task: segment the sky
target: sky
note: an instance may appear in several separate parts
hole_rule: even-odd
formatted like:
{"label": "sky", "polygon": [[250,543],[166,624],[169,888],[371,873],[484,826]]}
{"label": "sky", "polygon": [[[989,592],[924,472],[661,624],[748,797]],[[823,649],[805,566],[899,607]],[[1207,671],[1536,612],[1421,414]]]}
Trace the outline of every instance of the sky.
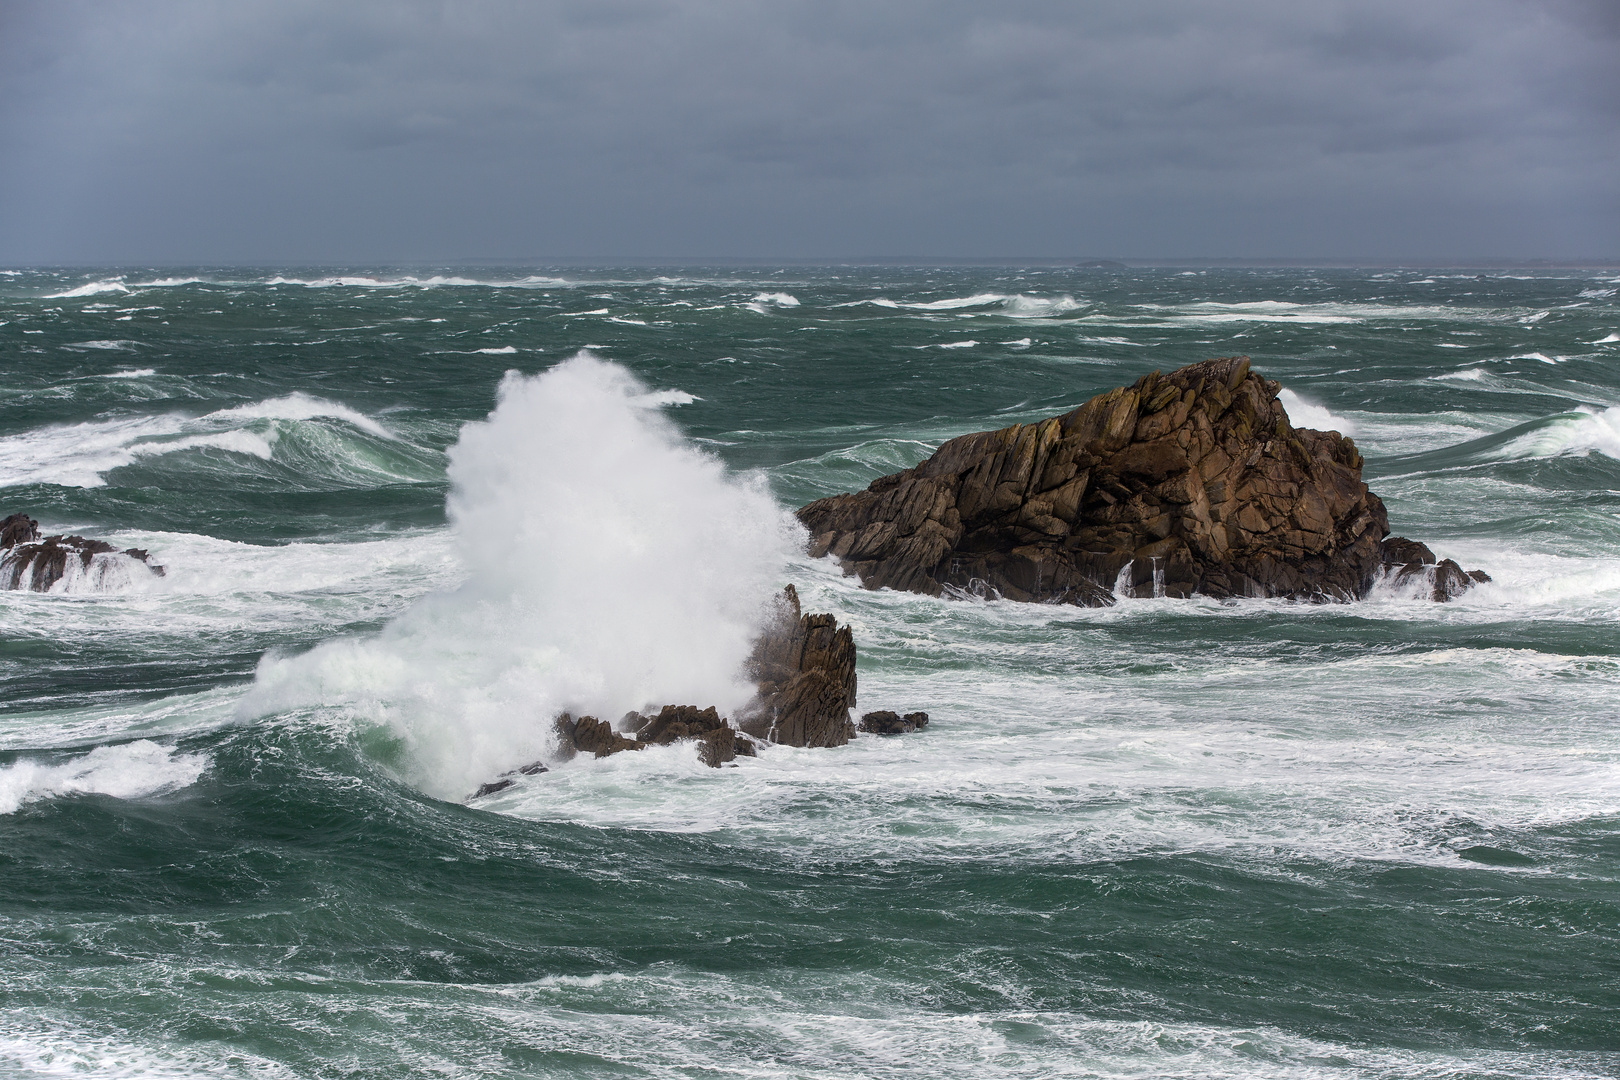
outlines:
{"label": "sky", "polygon": [[0,0],[0,264],[359,264],[584,258],[754,259],[977,258],[1611,259],[1620,257],[1620,3],[1615,0],[1094,0],[524,0],[230,0]]}

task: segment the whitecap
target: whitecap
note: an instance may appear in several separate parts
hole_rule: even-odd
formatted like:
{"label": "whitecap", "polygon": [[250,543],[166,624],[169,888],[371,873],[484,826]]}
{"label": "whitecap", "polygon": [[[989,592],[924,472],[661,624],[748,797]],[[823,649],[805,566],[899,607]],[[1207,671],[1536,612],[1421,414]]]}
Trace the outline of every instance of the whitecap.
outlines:
{"label": "whitecap", "polygon": [[146,740],[119,745],[97,747],[84,756],[54,764],[26,757],[0,768],[0,814],[11,814],[27,803],[68,794],[101,794],[121,799],[133,799],[165,793],[194,784],[211,762],[203,754],[180,754],[174,749]]}
{"label": "whitecap", "polygon": [[1607,344],[1620,342],[1620,333],[1611,332],[1610,334],[1591,344]]}
{"label": "whitecap", "polygon": [[743,306],[760,314],[769,314],[772,308],[791,308],[800,306],[800,302],[794,295],[784,292],[760,292],[748,303]]}
{"label": "whitecap", "polygon": [[120,339],[99,339],[63,344],[60,348],[77,351],[100,350],[111,351],[129,351],[139,346],[138,342]]}
{"label": "whitecap", "polygon": [[509,355],[517,353],[517,348],[511,345],[500,347],[489,347],[473,350],[476,354],[495,355]]}
{"label": "whitecap", "polygon": [[150,377],[157,374],[156,370],[151,368],[142,368],[138,369],[131,369],[101,374],[93,377],[109,379],[136,379]]}
{"label": "whitecap", "polygon": [[[105,473],[145,457],[160,456],[191,448],[212,448],[268,460],[280,433],[274,428],[257,431],[243,430],[256,421],[307,422],[317,420],[337,420],[373,436],[397,442],[399,438],[373,418],[342,404],[296,392],[285,396],[219,410],[196,418],[180,413],[92,420],[74,424],[48,426],[0,438],[0,487],[45,484],[73,487],[96,487],[105,484]],[[357,463],[332,461],[338,471],[350,471]],[[378,470],[358,463],[361,472],[374,475]],[[331,448],[331,452],[342,456],[347,452],[340,446]]]}
{"label": "whitecap", "polygon": [[91,282],[62,292],[47,294],[45,298],[52,299],[74,298],[112,293],[127,293],[130,289],[120,280],[115,279]]}
{"label": "whitecap", "polygon": [[1620,460],[1620,406],[1614,406],[1600,411],[1584,408],[1548,419],[1539,427],[1497,448],[1489,456],[1500,459],[1547,458],[1558,456],[1585,456],[1595,451]]}

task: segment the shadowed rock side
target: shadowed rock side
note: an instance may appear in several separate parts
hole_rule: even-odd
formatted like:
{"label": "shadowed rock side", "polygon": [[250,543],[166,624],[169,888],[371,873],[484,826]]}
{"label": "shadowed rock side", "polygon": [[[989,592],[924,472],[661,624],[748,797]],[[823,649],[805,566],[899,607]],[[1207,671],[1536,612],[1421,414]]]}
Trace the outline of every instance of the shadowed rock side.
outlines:
{"label": "shadowed rock side", "polygon": [[1365,595],[1384,566],[1380,543],[1388,531],[1386,508],[1361,480],[1362,459],[1352,440],[1337,433],[1293,428],[1277,396],[1279,385],[1252,372],[1247,356],[1209,360],[1106,392],[1061,417],[951,439],[916,468],[875,480],[866,491],[817,500],[797,512],[812,534],[811,555],[833,554],[869,588],[889,587],[936,595],[949,590],[1097,606],[1113,603],[1116,590],[1136,595],[1353,599]]}
{"label": "shadowed rock side", "polygon": [[45,592],[62,579],[72,574],[84,575],[97,583],[111,571],[122,576],[121,569],[102,556],[123,556],[157,576],[164,576],[163,566],[151,563],[147,550],[133,548],[120,551],[108,543],[75,535],[57,535],[41,538],[37,521],[21,512],[0,520],[0,589]]}
{"label": "shadowed rock side", "polygon": [[750,666],[759,688],[758,697],[744,710],[740,729],[767,742],[806,747],[829,747],[847,744],[856,732],[849,713],[856,703],[856,654],[851,629],[839,626],[831,614],[802,614],[796,589],[788,584],[778,600],[775,615],[756,644]]}

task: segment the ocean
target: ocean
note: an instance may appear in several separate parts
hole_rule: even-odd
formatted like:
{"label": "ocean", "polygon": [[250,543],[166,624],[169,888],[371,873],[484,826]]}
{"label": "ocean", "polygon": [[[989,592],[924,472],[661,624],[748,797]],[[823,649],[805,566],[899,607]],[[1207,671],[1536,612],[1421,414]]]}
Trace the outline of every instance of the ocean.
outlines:
{"label": "ocean", "polygon": [[[0,271],[0,512],[150,552],[165,576],[119,561],[49,592],[0,594],[0,1075],[29,1077],[1559,1077],[1620,1075],[1620,279],[1614,271],[954,268],[85,269]],[[916,464],[949,436],[1050,416],[1151,371],[1238,353],[1280,384],[1293,423],[1353,435],[1393,529],[1494,580],[1442,605],[1386,584],[1352,605],[1133,597],[1096,609],[873,592],[805,553],[791,508]],[[549,721],[563,707],[606,716],[665,702],[737,708],[748,692],[738,672],[766,599],[785,584],[854,628],[861,710],[928,711],[926,731],[828,749],[777,747],[713,770],[685,743],[602,759],[557,760]],[[537,758],[551,770],[469,802],[479,784]]]}

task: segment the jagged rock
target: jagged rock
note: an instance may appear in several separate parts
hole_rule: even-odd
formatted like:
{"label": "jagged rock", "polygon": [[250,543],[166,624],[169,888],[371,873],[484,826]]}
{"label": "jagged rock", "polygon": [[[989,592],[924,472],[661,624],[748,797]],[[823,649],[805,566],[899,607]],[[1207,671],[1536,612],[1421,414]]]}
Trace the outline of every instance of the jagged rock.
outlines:
{"label": "jagged rock", "polygon": [[147,550],[132,548],[121,552],[108,543],[75,535],[55,535],[41,539],[37,521],[18,512],[0,521],[0,589],[45,592],[69,573],[69,559],[77,559],[80,571],[89,572],[98,556],[120,554],[142,564],[155,576],[165,576],[165,567],[151,563]]}
{"label": "jagged rock", "polygon": [[875,711],[863,715],[859,725],[859,730],[866,733],[882,735],[893,735],[908,734],[922,729],[928,724],[929,718],[926,712],[909,713],[902,716],[892,711]]}
{"label": "jagged rock", "polygon": [[481,798],[507,789],[515,785],[515,781],[510,779],[500,779],[480,786],[469,798],[474,799]]}
{"label": "jagged rock", "polygon": [[729,725],[713,706],[701,710],[694,706],[664,706],[656,716],[648,717],[633,713],[626,715],[626,726],[633,726],[638,742],[665,745],[683,739],[698,741],[700,760],[715,768],[740,756],[756,756],[755,749],[751,741]]}
{"label": "jagged rock", "polygon": [[642,750],[645,744],[626,737],[615,731],[609,723],[590,716],[583,716],[576,720],[566,712],[557,717],[555,725],[559,738],[559,748],[564,756],[572,757],[574,752],[590,753],[599,758],[625,750]]}
{"label": "jagged rock", "polygon": [[1434,554],[1426,545],[1400,537],[1388,537],[1381,544],[1381,559],[1385,574],[1399,587],[1419,577],[1423,578],[1431,599],[1437,602],[1447,602],[1479,583],[1488,583],[1493,579],[1481,570],[1465,571],[1451,559],[1437,561]]}
{"label": "jagged rock", "polygon": [[832,554],[868,588],[889,587],[937,595],[945,591],[994,593],[1013,599],[1100,605],[1113,603],[1115,590],[1137,595],[1263,596],[1347,600],[1363,596],[1381,569],[1380,542],[1387,531],[1386,508],[1361,480],[1362,459],[1352,440],[1337,433],[1294,428],[1277,398],[1280,385],[1251,372],[1247,356],[1209,360],[1107,392],[1062,416],[949,440],[920,466],[874,481],[866,491],[818,500],[797,511],[812,536],[811,555]]}
{"label": "jagged rock", "polygon": [[742,714],[741,731],[767,742],[806,747],[844,746],[856,732],[849,715],[856,698],[855,646],[849,627],[840,627],[832,615],[802,613],[796,589],[788,584],[778,600],[776,611],[756,645],[749,667],[760,688],[757,697]]}

